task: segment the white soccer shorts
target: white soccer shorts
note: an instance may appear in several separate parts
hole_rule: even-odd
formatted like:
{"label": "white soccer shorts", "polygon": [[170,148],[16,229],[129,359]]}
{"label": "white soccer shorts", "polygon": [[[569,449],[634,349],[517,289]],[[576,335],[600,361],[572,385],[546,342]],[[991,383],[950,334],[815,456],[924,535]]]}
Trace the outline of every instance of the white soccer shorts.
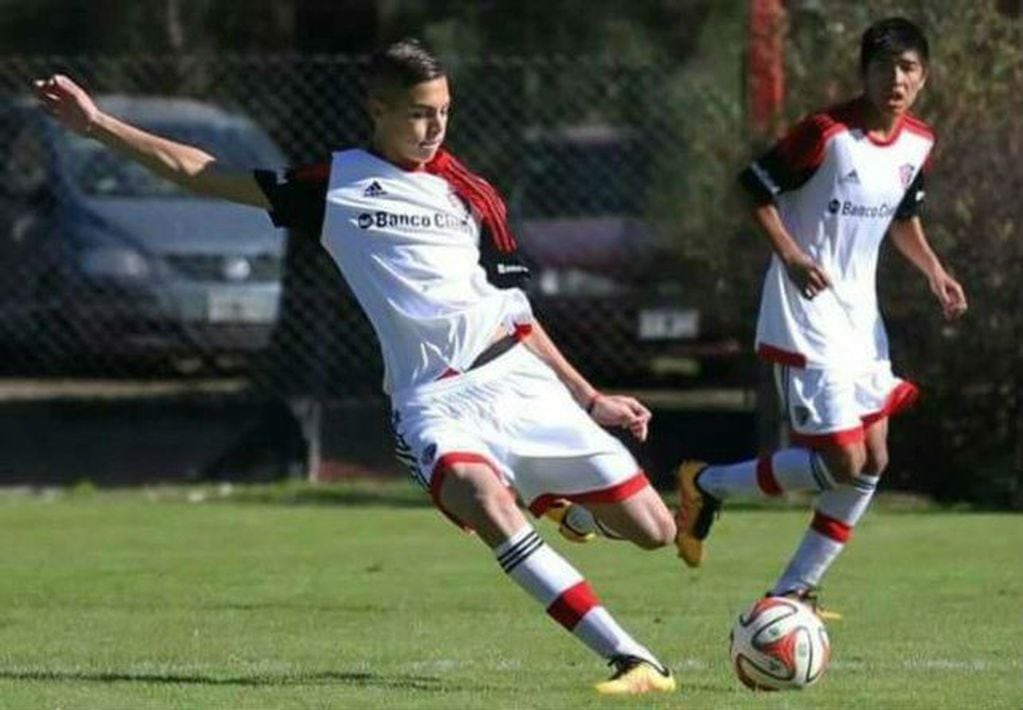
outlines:
{"label": "white soccer shorts", "polygon": [[408,393],[394,393],[392,421],[396,436],[398,457],[409,466],[413,478],[430,493],[436,505],[458,524],[463,525],[439,504],[439,492],[445,471],[453,464],[463,462],[484,463],[508,487],[514,490],[534,515],[540,516],[556,499],[563,498],[579,502],[614,502],[627,499],[650,483],[624,444],[597,425],[573,398],[552,370],[521,343],[491,362],[462,374],[423,385]]}
{"label": "white soccer shorts", "polygon": [[877,420],[897,414],[912,405],[918,397],[918,390],[915,385],[894,375],[889,360],[877,361],[859,369],[841,368],[800,368],[778,364],[774,365],[774,374],[783,412],[791,428],[792,442],[812,449],[832,445],[839,446],[863,441],[866,429]]}

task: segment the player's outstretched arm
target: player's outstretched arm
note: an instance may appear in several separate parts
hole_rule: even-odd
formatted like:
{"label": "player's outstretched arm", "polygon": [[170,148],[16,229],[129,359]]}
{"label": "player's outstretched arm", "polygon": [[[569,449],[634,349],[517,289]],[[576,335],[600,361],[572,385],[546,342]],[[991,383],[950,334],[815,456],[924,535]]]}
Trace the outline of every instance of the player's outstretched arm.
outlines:
{"label": "player's outstretched arm", "polygon": [[198,148],[151,134],[103,112],[86,92],[68,77],[59,74],[34,82],[35,93],[42,107],[67,129],[95,139],[108,146],[121,152],[156,173],[196,193],[268,209],[270,205],[252,174],[244,171],[226,171],[219,168],[215,157]]}
{"label": "player's outstretched arm", "polygon": [[907,219],[897,219],[892,222],[889,231],[896,248],[911,263],[924,274],[927,279],[932,292],[938,300],[946,318],[953,319],[962,316],[968,308],[966,297],[962,287],[945,269],[931,247],[924,232],[921,220],[917,216]]}
{"label": "player's outstretched arm", "polygon": [[530,334],[523,342],[526,346],[551,367],[570,391],[578,403],[585,408],[595,421],[603,426],[611,426],[627,428],[638,441],[645,441],[648,433],[648,426],[652,415],[649,410],[633,397],[621,395],[604,395],[591,385],[562,354],[538,321],[534,320]]}

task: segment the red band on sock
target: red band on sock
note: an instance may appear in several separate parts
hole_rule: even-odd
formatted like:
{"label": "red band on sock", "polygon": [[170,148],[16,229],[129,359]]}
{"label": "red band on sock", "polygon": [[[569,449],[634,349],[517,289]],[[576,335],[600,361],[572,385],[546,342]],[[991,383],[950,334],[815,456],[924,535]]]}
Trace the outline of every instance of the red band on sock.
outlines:
{"label": "red band on sock", "polygon": [[774,474],[772,456],[765,456],[758,459],[757,463],[756,472],[757,483],[763,493],[769,496],[779,496],[783,492]]}
{"label": "red band on sock", "polygon": [[811,524],[811,528],[822,535],[843,544],[850,539],[853,527],[841,521],[816,511]]}
{"label": "red band on sock", "polygon": [[599,605],[599,601],[587,582],[583,580],[563,592],[547,609],[547,613],[556,621],[570,631],[574,628],[585,615],[594,607]]}

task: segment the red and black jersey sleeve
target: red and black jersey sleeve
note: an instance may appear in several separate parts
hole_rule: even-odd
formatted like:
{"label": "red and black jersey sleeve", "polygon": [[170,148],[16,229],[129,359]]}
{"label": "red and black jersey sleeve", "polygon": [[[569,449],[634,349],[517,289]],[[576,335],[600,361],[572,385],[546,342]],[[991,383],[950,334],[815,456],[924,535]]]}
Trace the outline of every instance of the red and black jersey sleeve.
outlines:
{"label": "red and black jersey sleeve", "polygon": [[920,169],[907,190],[894,215],[894,218],[900,220],[908,220],[919,215],[921,210],[925,195],[925,171]]}
{"label": "red and black jersey sleeve", "polygon": [[481,228],[480,241],[480,263],[483,267],[490,282],[499,288],[508,288],[523,287],[530,276],[530,271],[523,257],[520,249],[516,243],[509,247],[499,245],[498,241],[484,223]]}
{"label": "red and black jersey sleeve", "polygon": [[321,233],[325,210],[325,202],[330,169],[330,163],[319,163],[306,166],[291,168],[281,173],[269,170],[256,170],[253,175],[271,206],[269,214],[275,226],[287,228],[303,237],[318,241]]}
{"label": "red and black jersey sleeve", "polygon": [[812,177],[823,161],[828,138],[834,133],[835,121],[826,114],[817,114],[807,118],[797,124],[773,147],[754,161],[741,172],[738,179],[743,188],[751,195],[757,204],[765,204],[773,201],[778,194],[799,188]]}
{"label": "red and black jersey sleeve", "polygon": [[427,171],[448,181],[454,191],[480,219],[481,226],[480,243],[480,261],[490,282],[500,288],[521,287],[530,275],[529,269],[521,255],[518,244],[508,224],[506,203],[498,191],[486,180],[469,170],[449,152],[442,149],[426,167]]}

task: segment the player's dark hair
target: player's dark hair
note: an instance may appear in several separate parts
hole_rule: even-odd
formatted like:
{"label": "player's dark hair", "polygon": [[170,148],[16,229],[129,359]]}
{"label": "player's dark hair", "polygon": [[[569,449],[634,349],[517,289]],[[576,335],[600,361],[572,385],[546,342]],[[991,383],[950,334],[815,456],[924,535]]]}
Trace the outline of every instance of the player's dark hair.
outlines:
{"label": "player's dark hair", "polygon": [[898,55],[906,51],[915,51],[923,64],[927,65],[929,58],[929,48],[927,40],[922,30],[910,20],[900,17],[890,17],[872,24],[863,34],[861,39],[860,60],[860,72],[865,74],[870,63],[880,56]]}
{"label": "player's dark hair", "polygon": [[418,40],[413,38],[406,38],[383,47],[376,51],[371,57],[367,74],[367,86],[370,96],[381,96],[399,89],[404,90],[421,83],[445,76],[445,71],[439,59]]}

